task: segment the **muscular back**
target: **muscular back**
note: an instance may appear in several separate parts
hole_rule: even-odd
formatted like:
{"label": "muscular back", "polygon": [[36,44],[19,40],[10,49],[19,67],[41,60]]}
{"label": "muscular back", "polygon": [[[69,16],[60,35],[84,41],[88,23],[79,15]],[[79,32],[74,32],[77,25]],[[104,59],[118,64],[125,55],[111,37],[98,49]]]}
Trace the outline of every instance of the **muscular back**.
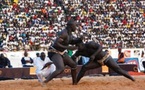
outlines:
{"label": "muscular back", "polygon": [[93,42],[90,42],[86,43],[81,46],[79,46],[79,48],[77,52],[74,54],[77,56],[81,55],[84,56],[89,57],[94,54],[98,49],[99,51],[99,52],[96,56],[97,59],[100,59],[105,56],[106,52],[102,51],[102,47],[98,44]]}

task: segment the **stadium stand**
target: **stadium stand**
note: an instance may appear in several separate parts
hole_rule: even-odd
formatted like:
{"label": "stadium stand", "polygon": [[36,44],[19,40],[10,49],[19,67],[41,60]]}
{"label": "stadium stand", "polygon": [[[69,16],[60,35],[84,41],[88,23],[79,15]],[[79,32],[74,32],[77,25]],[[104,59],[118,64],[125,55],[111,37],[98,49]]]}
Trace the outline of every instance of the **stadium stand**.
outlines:
{"label": "stadium stand", "polygon": [[[78,32],[73,35],[75,36],[86,35],[86,40],[93,40],[100,43],[105,49],[109,49],[108,48],[112,49],[120,47],[125,48],[145,48],[145,20],[145,0],[58,0],[43,0],[0,0],[0,51],[20,51],[27,50],[31,51],[42,50],[44,51],[48,49],[50,45],[56,37],[56,34],[64,28],[66,23],[70,18],[74,18],[79,24],[78,28]],[[21,73],[25,69],[27,75],[31,73],[29,73],[30,68],[24,68],[23,69],[19,68]],[[11,74],[18,69],[12,68],[6,68]],[[7,70],[1,71],[0,76],[7,76],[6,72]],[[17,78],[22,77],[20,74],[15,73]],[[87,74],[91,74],[93,71],[89,71]],[[130,70],[133,70],[134,65]],[[95,71],[96,72],[100,73],[100,71]],[[8,70],[10,69],[16,69],[14,70]],[[112,72],[111,70],[108,71]]]}
{"label": "stadium stand", "polygon": [[135,0],[59,0],[55,0],[56,2],[52,0],[1,0],[0,3],[0,51],[18,51],[27,49],[31,51],[36,50],[46,50],[53,41],[57,33],[65,27],[66,21],[72,17],[76,19],[80,23],[79,28],[79,33],[74,35],[78,36],[80,34],[86,35],[89,40],[94,40],[99,42],[105,48],[116,48],[120,47],[127,48],[144,48],[145,40],[144,41],[145,35],[145,18],[144,20],[145,14],[145,1]]}

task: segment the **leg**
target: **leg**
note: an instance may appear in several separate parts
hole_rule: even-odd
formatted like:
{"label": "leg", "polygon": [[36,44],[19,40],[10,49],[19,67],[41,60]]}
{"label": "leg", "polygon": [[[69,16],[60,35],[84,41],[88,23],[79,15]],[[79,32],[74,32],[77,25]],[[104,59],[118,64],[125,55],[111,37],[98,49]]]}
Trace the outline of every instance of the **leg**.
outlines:
{"label": "leg", "polygon": [[38,80],[40,83],[43,82],[43,78],[42,71],[38,71],[40,72],[36,73]]}
{"label": "leg", "polygon": [[121,74],[127,78],[133,81],[135,81],[133,77],[130,76],[127,72],[120,68],[118,64],[111,58],[113,57],[109,57],[107,61],[106,63],[105,61],[105,65],[106,65],[113,70],[119,74]]}
{"label": "leg", "polygon": [[56,70],[49,76],[48,76],[44,82],[47,83],[48,82],[63,72],[64,68],[64,63],[61,55],[57,54],[54,54],[51,59],[55,65],[56,66]]}
{"label": "leg", "polygon": [[85,75],[85,72],[91,69],[97,68],[102,66],[101,65],[97,63],[93,62],[89,63],[90,62],[86,63],[87,64],[83,65],[77,76],[77,84],[79,82],[81,78]]}
{"label": "leg", "polygon": [[51,64],[49,68],[46,68],[42,70],[42,73],[45,78],[49,76],[56,70],[56,66],[53,64]]}
{"label": "leg", "polygon": [[143,61],[142,63],[143,65],[144,71],[145,73],[145,61]]}
{"label": "leg", "polygon": [[44,82],[43,84],[43,79],[44,75],[43,77],[43,71],[40,71],[36,73],[39,83],[40,81],[41,86],[45,86]]}
{"label": "leg", "polygon": [[77,66],[77,65],[66,53],[63,58],[64,59],[64,63],[70,67],[71,67],[71,72],[72,80],[72,84],[74,85],[78,84],[76,82],[76,76],[77,70],[76,72]]}
{"label": "leg", "polygon": [[76,68],[71,68],[71,72],[72,80],[72,84],[75,85],[77,84],[77,82],[76,78],[77,72]]}

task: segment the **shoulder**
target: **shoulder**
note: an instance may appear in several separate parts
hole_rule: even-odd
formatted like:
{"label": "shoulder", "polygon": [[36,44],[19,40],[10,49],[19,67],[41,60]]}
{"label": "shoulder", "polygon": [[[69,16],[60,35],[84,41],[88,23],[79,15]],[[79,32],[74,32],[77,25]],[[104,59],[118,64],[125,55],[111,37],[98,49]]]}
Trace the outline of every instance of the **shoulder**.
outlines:
{"label": "shoulder", "polygon": [[69,36],[66,30],[64,30],[58,33],[57,34],[57,39],[64,39],[68,37]]}
{"label": "shoulder", "polygon": [[40,60],[40,57],[37,57],[33,58],[34,61],[36,61]]}
{"label": "shoulder", "polygon": [[48,61],[51,61],[49,57],[44,58]]}
{"label": "shoulder", "polygon": [[92,41],[90,41],[85,44],[87,45],[97,45],[97,43]]}
{"label": "shoulder", "polygon": [[95,41],[89,41],[91,42],[87,42],[86,45],[89,47],[99,47],[100,46],[99,43],[93,42]]}
{"label": "shoulder", "polygon": [[58,36],[67,35],[69,34],[67,33],[66,29],[63,30],[57,33]]}
{"label": "shoulder", "polygon": [[24,60],[24,57],[22,57],[21,60]]}

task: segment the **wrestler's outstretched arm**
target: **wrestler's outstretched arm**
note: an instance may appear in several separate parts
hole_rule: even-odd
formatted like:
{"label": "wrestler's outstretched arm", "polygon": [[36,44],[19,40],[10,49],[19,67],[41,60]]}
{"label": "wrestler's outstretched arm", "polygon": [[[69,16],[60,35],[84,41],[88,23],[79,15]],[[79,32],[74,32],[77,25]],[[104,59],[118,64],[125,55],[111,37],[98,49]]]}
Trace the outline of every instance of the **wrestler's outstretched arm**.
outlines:
{"label": "wrestler's outstretched arm", "polygon": [[95,58],[99,52],[101,52],[103,48],[102,47],[102,46],[93,42],[89,42],[91,43],[87,44],[89,49],[90,48],[96,50],[90,57],[90,60],[88,61],[92,62]]}

